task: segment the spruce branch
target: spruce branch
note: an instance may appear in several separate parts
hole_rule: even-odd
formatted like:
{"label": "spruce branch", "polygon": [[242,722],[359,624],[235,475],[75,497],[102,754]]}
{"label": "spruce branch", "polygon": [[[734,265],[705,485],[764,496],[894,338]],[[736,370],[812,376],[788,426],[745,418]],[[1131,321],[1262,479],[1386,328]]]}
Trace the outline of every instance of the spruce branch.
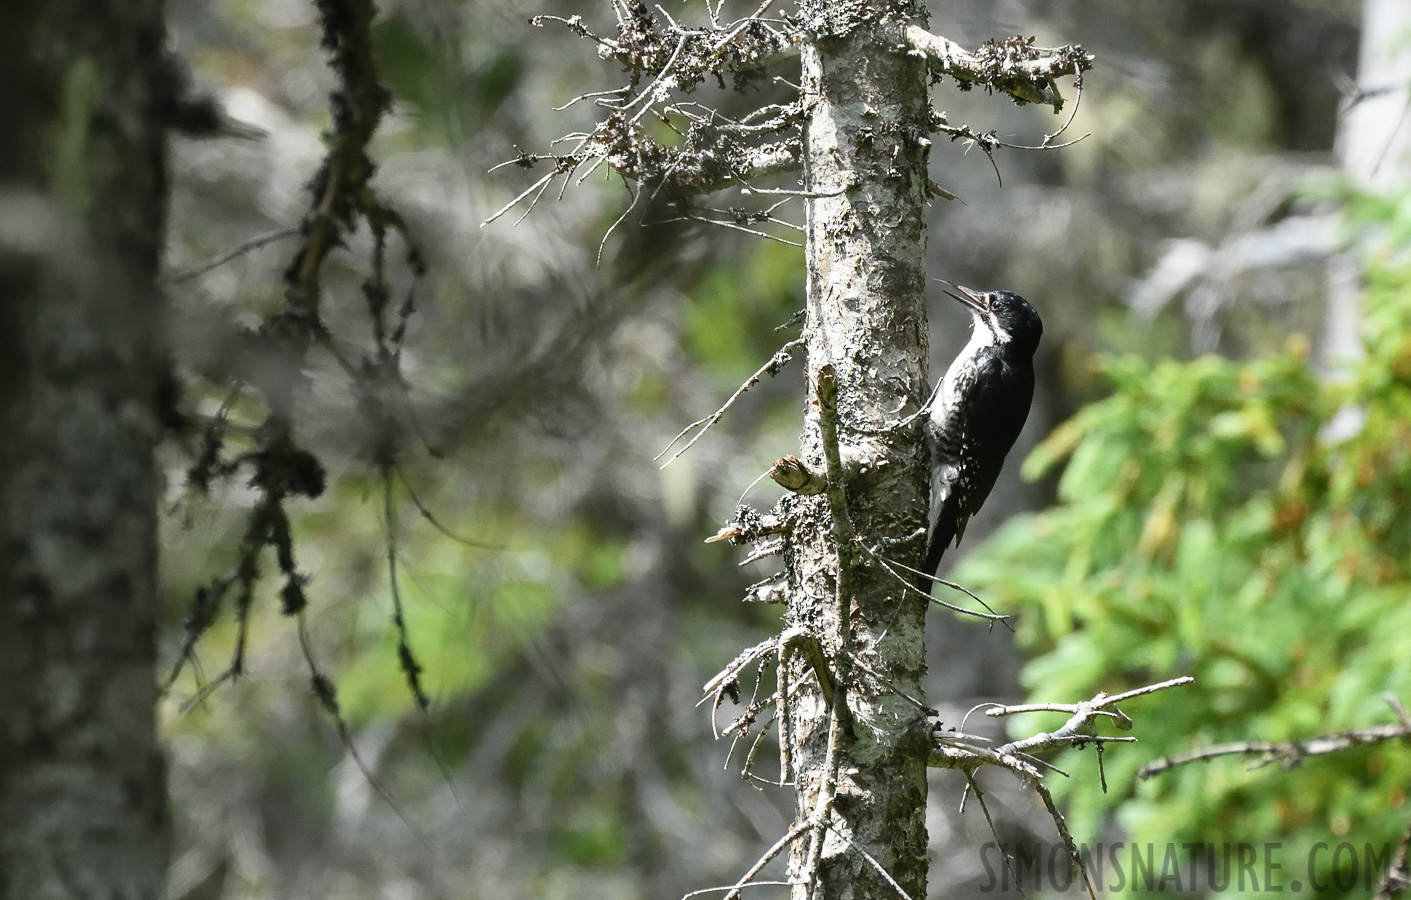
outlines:
{"label": "spruce branch", "polygon": [[1163,757],[1144,766],[1138,773],[1138,778],[1147,779],[1179,766],[1224,756],[1256,756],[1250,768],[1260,768],[1279,761],[1285,770],[1294,769],[1304,758],[1340,752],[1351,748],[1401,739],[1411,739],[1411,720],[1397,698],[1388,695],[1387,700],[1399,720],[1395,723],[1330,733],[1302,741],[1275,742],[1271,741],[1240,741],[1206,747],[1173,757]]}

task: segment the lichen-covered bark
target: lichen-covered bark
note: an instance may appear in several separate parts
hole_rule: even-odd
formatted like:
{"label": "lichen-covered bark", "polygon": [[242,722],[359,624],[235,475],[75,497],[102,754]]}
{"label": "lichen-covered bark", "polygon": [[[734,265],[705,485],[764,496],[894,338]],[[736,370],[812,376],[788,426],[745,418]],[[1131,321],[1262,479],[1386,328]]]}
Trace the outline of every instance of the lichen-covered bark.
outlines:
{"label": "lichen-covered bark", "polygon": [[[830,767],[830,712],[821,692],[800,686],[791,721],[799,818],[812,832],[792,843],[790,878],[817,882],[795,887],[794,897],[897,897],[879,866],[913,898],[925,897],[927,839],[925,826],[926,746],[915,726],[923,713],[909,698],[922,699],[924,602],[862,548],[917,566],[923,544],[928,481],[918,429],[894,427],[927,397],[924,251],[928,114],[925,62],[898,46],[899,24],[924,19],[924,4],[875,0],[864,3],[805,3],[802,22],[815,36],[802,50],[807,188],[810,193],[807,222],[809,384],[816,385],[824,365],[836,372],[838,437],[843,463],[847,522],[856,540],[837,545],[834,513],[825,496],[795,499],[795,567],[799,588],[790,601],[789,620],[821,638],[847,711],[833,728],[834,756]],[[823,468],[818,409],[811,402],[804,454]],[[812,684],[802,661],[794,660],[792,673],[804,686]]]}
{"label": "lichen-covered bark", "polygon": [[0,135],[0,686],[0,900],[158,898],[165,870],[166,797],[155,723],[156,509],[159,485],[153,455],[163,368],[156,277],[165,195],[162,126],[167,110],[161,0],[22,0],[7,5],[0,40],[0,104],[6,121]]}

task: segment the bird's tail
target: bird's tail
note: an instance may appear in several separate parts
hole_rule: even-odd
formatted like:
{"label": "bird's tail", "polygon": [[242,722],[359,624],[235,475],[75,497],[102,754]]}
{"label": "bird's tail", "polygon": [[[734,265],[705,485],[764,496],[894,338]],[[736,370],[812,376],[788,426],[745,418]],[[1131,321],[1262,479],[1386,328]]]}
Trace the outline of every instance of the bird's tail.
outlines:
{"label": "bird's tail", "polygon": [[929,537],[926,556],[921,571],[926,574],[916,576],[916,586],[923,594],[930,595],[933,584],[933,577],[945,552],[955,539],[957,527],[957,519],[949,501],[943,507],[935,528]]}

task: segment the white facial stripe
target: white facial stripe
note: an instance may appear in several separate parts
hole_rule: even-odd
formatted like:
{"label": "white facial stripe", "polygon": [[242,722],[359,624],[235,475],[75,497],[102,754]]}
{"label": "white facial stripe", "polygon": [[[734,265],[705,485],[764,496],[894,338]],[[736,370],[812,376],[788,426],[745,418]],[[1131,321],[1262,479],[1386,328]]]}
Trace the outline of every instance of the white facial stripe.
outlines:
{"label": "white facial stripe", "polygon": [[962,352],[961,356],[968,356],[973,351],[996,343],[996,335],[990,326],[988,317],[981,313],[972,312],[972,334],[967,346]]}
{"label": "white facial stripe", "polygon": [[986,312],[972,311],[973,322],[972,329],[972,335],[968,345],[962,355],[967,355],[971,352],[985,346],[1007,343],[1011,337],[1010,333],[1000,324],[997,318]]}
{"label": "white facial stripe", "polygon": [[1010,339],[1010,335],[999,323],[997,317],[991,317],[987,316],[986,321],[990,328],[993,332],[997,343],[1007,343]]}

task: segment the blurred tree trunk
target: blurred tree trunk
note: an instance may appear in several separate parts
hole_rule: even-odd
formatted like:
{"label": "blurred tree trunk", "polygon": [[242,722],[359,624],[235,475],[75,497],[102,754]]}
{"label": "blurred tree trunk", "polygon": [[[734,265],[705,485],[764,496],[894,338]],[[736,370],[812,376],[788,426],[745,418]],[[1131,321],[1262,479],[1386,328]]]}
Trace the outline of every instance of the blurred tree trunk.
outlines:
{"label": "blurred tree trunk", "polygon": [[1411,167],[1411,45],[1411,6],[1401,0],[1364,0],[1358,71],[1358,97],[1342,118],[1337,141],[1338,154],[1346,171],[1361,184],[1383,190],[1404,186]]}
{"label": "blurred tree trunk", "polygon": [[[1403,0],[1364,0],[1356,96],[1339,123],[1336,150],[1344,171],[1358,187],[1383,193],[1405,188],[1411,171],[1411,43],[1411,5]],[[1330,263],[1322,358],[1325,368],[1335,372],[1348,360],[1360,355],[1360,267],[1355,250],[1335,256]]]}
{"label": "blurred tree trunk", "polygon": [[155,721],[156,509],[160,483],[153,455],[164,366],[157,273],[166,192],[163,133],[169,94],[161,0],[25,0],[7,5],[0,37],[0,390],[0,685],[0,899],[158,898],[165,870],[166,794]]}
{"label": "blurred tree trunk", "polygon": [[[922,698],[924,599],[872,559],[862,547],[919,566],[923,549],[929,484],[919,429],[895,429],[897,419],[926,399],[925,213],[929,120],[926,61],[899,48],[896,23],[924,22],[925,4],[896,0],[871,2],[861,25],[859,7],[818,2],[801,4],[802,17],[816,36],[803,50],[803,96],[808,115],[804,141],[808,211],[806,236],[809,382],[825,401],[810,405],[804,455],[822,465],[829,453],[828,369],[836,380],[839,458],[827,463],[830,481],[845,485],[845,496],[808,498],[796,556],[800,587],[790,602],[789,623],[821,639],[835,686],[831,704],[820,691],[801,692],[791,720],[798,807],[790,864],[795,897],[896,898],[894,880],[912,897],[925,897],[927,850],[925,821],[927,745],[913,698]],[[794,677],[803,679],[806,671],[796,659]],[[846,478],[834,478],[841,462]]]}

